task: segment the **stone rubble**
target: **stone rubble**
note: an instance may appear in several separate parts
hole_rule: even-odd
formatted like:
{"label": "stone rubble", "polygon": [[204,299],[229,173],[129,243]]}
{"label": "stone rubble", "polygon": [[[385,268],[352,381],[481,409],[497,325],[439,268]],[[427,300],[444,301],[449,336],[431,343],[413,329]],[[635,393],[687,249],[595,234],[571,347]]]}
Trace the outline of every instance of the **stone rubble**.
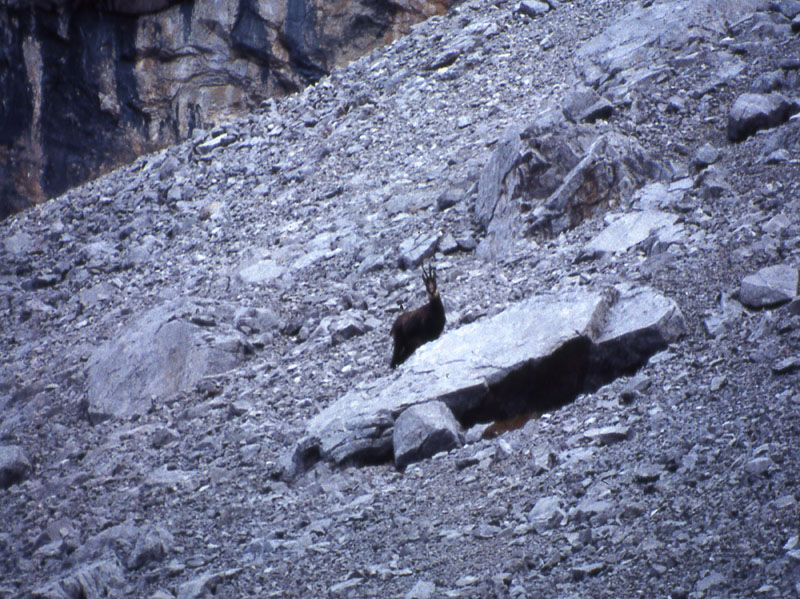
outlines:
{"label": "stone rubble", "polygon": [[[0,597],[444,597],[631,596],[796,596],[798,592],[800,370],[797,289],[785,304],[754,309],[742,305],[742,281],[767,267],[800,267],[799,120],[795,116],[733,143],[726,134],[731,107],[745,93],[775,93],[794,101],[800,88],[791,1],[557,2],[535,19],[517,12],[517,2],[466,1],[384,48],[331,73],[309,89],[124,167],[0,224],[0,448],[18,447],[31,467],[0,491]],[[453,415],[467,428],[463,445],[396,469],[392,439],[400,409],[457,389],[474,389],[484,411]],[[423,345],[403,367],[391,372],[389,327],[401,309],[423,300],[417,267],[400,268],[399,248],[418,249],[435,265],[448,323],[439,341]],[[659,210],[681,230],[587,258],[584,248],[612,224],[606,216]],[[357,467],[337,466],[308,426],[337,419],[332,407],[349,395],[365,410],[385,401],[392,408],[343,425]],[[610,102],[614,110],[591,123],[571,123],[562,113],[569,92],[586,86]],[[591,384],[575,387],[567,376],[530,388],[507,374],[572,372],[570,358],[587,353]],[[487,351],[469,386],[450,387],[445,375],[478,347]],[[530,365],[530,346],[550,322],[557,334]],[[579,332],[553,314],[587,307]],[[538,410],[528,402],[549,390],[568,401]],[[202,154],[193,147],[228,133],[231,141]],[[504,338],[520,340],[515,359],[493,365],[491,358],[515,350]],[[502,337],[486,338],[487,324],[507,319]],[[499,385],[499,409],[487,400],[486,385]],[[512,318],[519,306],[534,306],[524,321]],[[253,281],[240,274],[260,263]],[[564,190],[581,190],[582,204]],[[104,417],[88,418],[95,404]]]}

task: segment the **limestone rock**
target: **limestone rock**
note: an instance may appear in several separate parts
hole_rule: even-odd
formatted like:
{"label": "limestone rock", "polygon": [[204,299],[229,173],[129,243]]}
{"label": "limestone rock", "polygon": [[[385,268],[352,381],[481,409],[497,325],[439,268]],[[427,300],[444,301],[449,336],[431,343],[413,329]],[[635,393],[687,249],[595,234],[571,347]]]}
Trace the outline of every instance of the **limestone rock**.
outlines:
{"label": "limestone rock", "polygon": [[[489,420],[522,412],[534,405],[551,407],[567,401],[586,388],[594,388],[629,370],[679,337],[685,329],[683,317],[674,302],[648,289],[618,288],[603,292],[580,292],[534,296],[490,318],[480,320],[447,332],[438,339],[419,348],[399,370],[398,375],[379,378],[363,388],[350,391],[311,420],[307,427],[308,436],[318,440],[319,457],[338,463],[378,460],[392,452],[392,428],[397,417],[411,406],[431,401],[443,401],[458,419]],[[534,396],[530,389],[542,390]]]}
{"label": "limestone rock", "polygon": [[[13,109],[0,113],[4,129],[0,142],[4,177],[0,177],[0,218],[62,192],[140,154],[192,136],[193,132],[254,109],[266,98],[296,91],[339,66],[388,42],[415,23],[446,10],[450,0],[425,0],[421,2],[367,3],[348,0],[333,7],[319,0],[291,4],[261,0],[180,3],[173,0],[147,0],[76,3],[60,1],[37,4],[35,12],[24,2],[4,3],[0,10],[0,21],[5,34],[0,51],[0,61],[11,66],[0,82],[1,97],[14,98]],[[231,132],[224,132],[198,143],[198,154],[232,142]]]}
{"label": "limestone rock", "polygon": [[[487,233],[479,249],[487,256],[501,257],[506,255],[517,239],[526,234],[542,234],[555,235],[576,225],[596,210],[629,198],[635,189],[649,179],[661,177],[662,169],[635,140],[612,132],[603,133],[599,126],[570,124],[561,117],[552,122],[547,118],[538,119],[523,132],[512,130],[498,146],[481,173],[474,211],[476,223]],[[521,207],[527,211],[522,215]]]}
{"label": "limestone rock", "polygon": [[72,599],[76,597],[81,597],[87,599],[101,599],[105,597],[116,596],[121,592],[125,581],[122,569],[117,559],[112,557],[96,561],[76,568],[64,577],[49,583],[33,591],[33,596],[38,599]]}
{"label": "limestone rock", "polygon": [[564,114],[568,119],[574,123],[580,123],[582,122],[591,123],[599,119],[607,119],[613,111],[613,107],[609,101],[598,94],[593,88],[583,87],[569,93],[565,102],[564,110]]}
{"label": "limestone rock", "polygon": [[531,17],[538,17],[548,12],[551,8],[549,4],[545,2],[541,2],[537,0],[522,0],[516,7],[514,12]]}
{"label": "limestone rock", "polygon": [[682,227],[677,223],[678,217],[673,214],[657,211],[644,211],[612,215],[608,215],[605,219],[611,223],[606,229],[592,239],[584,248],[583,253],[594,256],[606,253],[626,251],[652,237],[656,241],[663,243],[674,242],[680,238]]}
{"label": "limestone rock", "polygon": [[746,277],[742,280],[739,297],[741,302],[745,305],[752,308],[759,308],[781,304],[790,301],[798,294],[798,269],[784,263],[763,268],[756,273]]}
{"label": "limestone rock", "polygon": [[409,463],[430,457],[434,454],[461,446],[463,442],[461,428],[449,408],[442,401],[434,401],[413,406],[403,411],[397,419],[394,426],[393,439],[395,465],[399,468],[404,468]]}
{"label": "limestone rock", "polygon": [[562,501],[560,497],[556,496],[540,497],[528,514],[528,521],[539,531],[549,530],[558,526],[566,519],[566,515],[562,508]]}
{"label": "limestone rock", "polygon": [[[95,422],[110,417],[125,417],[146,412],[154,402],[190,387],[204,376],[224,372],[244,361],[251,350],[245,336],[232,326],[233,310],[220,306],[207,306],[188,300],[176,300],[155,307],[134,320],[119,336],[98,348],[90,358],[87,370],[88,380],[88,411],[90,419]],[[210,331],[192,321],[198,311],[210,308],[218,308],[221,322]]]}
{"label": "limestone rock", "polygon": [[730,109],[727,133],[730,141],[741,141],[759,130],[774,127],[783,123],[793,114],[800,110],[800,105],[778,93],[762,94],[747,93],[738,97]]}
{"label": "limestone rock", "polygon": [[25,479],[31,471],[31,463],[21,447],[14,445],[0,445],[0,489],[4,489]]}
{"label": "limestone rock", "polygon": [[404,241],[398,249],[399,255],[399,266],[404,269],[415,268],[421,265],[423,261],[433,255],[436,250],[439,240],[439,234],[423,232]]}

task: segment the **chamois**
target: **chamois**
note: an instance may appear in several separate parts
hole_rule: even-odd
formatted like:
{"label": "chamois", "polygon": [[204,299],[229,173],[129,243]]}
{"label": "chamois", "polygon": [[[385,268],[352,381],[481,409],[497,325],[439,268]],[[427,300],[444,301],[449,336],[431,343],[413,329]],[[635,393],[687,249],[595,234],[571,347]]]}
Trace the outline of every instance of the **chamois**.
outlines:
{"label": "chamois", "polygon": [[427,270],[422,266],[423,279],[429,300],[427,304],[412,311],[402,313],[395,321],[391,329],[391,335],[394,341],[394,350],[390,365],[394,368],[405,361],[418,347],[427,342],[438,338],[444,327],[446,319],[444,309],[437,285],[435,268],[431,267]]}

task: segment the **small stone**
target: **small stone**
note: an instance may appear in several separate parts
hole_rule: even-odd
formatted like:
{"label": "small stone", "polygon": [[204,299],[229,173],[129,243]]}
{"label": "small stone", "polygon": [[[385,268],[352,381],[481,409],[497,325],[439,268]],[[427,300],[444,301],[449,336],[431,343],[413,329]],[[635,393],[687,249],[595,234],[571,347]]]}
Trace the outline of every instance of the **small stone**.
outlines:
{"label": "small stone", "polygon": [[167,445],[180,439],[180,436],[178,432],[171,428],[165,427],[161,427],[154,431],[151,437],[151,446],[156,449],[159,449]]}
{"label": "small stone", "polygon": [[777,374],[784,374],[796,371],[796,370],[800,369],[800,356],[794,356],[777,361],[772,367],[773,372]]}
{"label": "small stone", "polygon": [[459,193],[455,190],[451,188],[448,188],[439,195],[436,201],[438,210],[442,211],[456,205],[461,198]]}
{"label": "small stone", "polygon": [[582,580],[588,576],[594,576],[600,573],[604,569],[605,565],[601,562],[595,562],[573,567],[571,573],[573,580],[578,581]]}
{"label": "small stone", "polygon": [[660,476],[662,471],[661,467],[654,465],[644,465],[636,468],[634,472],[634,481],[640,483],[648,483],[655,482]]}
{"label": "small stone", "polygon": [[405,596],[405,599],[430,599],[436,590],[436,585],[432,582],[422,580],[417,582]]}
{"label": "small stone", "polygon": [[697,150],[692,160],[692,165],[698,170],[703,169],[716,162],[719,158],[719,150],[710,143],[706,143]]}
{"label": "small stone", "polygon": [[436,251],[439,240],[438,234],[434,234],[422,233],[401,243],[398,249],[399,255],[399,266],[403,269],[418,267],[423,261],[433,255]]}
{"label": "small stone", "polygon": [[710,385],[710,389],[712,392],[716,392],[726,385],[727,381],[727,377],[724,375],[720,375],[713,377]]}
{"label": "small stone", "polygon": [[262,284],[267,283],[282,276],[286,271],[285,267],[270,259],[266,259],[256,263],[239,271],[239,277],[245,282],[251,284]]}
{"label": "small stone", "polygon": [[747,473],[753,476],[759,476],[767,474],[773,462],[769,457],[757,457],[745,463],[744,468]]}
{"label": "small stone", "polygon": [[557,496],[541,497],[528,514],[528,520],[538,531],[551,529],[559,526],[567,516],[561,508],[561,498]]}
{"label": "small stone", "polygon": [[458,243],[455,239],[450,233],[446,233],[441,240],[439,244],[439,250],[444,254],[449,254],[458,251],[460,248]]}
{"label": "small stone", "polygon": [[546,13],[550,10],[550,5],[544,2],[540,2],[536,0],[523,0],[515,7],[515,13],[524,15],[532,18],[540,16]]}
{"label": "small stone", "polygon": [[584,437],[590,440],[596,440],[603,444],[610,444],[624,440],[628,437],[630,431],[629,427],[623,426],[608,426],[610,427],[593,428],[589,429],[584,432]]}
{"label": "small stone", "polygon": [[332,585],[329,589],[329,594],[336,595],[342,593],[357,586],[361,584],[362,580],[361,578],[354,577]]}
{"label": "small stone", "polygon": [[695,586],[695,590],[700,593],[704,593],[714,586],[718,586],[726,582],[726,577],[723,575],[715,571],[711,571],[709,574],[697,582]]}
{"label": "small stone", "polygon": [[609,101],[598,94],[593,89],[584,87],[573,91],[567,96],[563,111],[565,116],[571,121],[575,123],[579,123],[583,122],[592,123],[599,119],[606,119],[612,115],[613,107]]}
{"label": "small stone", "polygon": [[784,148],[780,148],[767,154],[764,160],[765,163],[771,165],[786,163],[791,159],[791,155],[789,151]]}
{"label": "small stone", "polygon": [[6,238],[4,241],[4,246],[7,253],[19,255],[25,254],[32,250],[34,246],[33,238],[28,234],[24,232],[20,232]]}

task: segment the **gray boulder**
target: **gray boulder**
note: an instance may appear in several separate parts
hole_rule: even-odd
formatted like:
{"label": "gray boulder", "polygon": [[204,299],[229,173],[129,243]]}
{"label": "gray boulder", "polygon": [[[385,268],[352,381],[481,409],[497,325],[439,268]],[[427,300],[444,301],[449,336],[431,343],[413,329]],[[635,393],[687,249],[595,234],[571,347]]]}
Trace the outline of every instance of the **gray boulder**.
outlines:
{"label": "gray boulder", "polygon": [[411,406],[434,401],[444,402],[458,420],[492,420],[524,412],[534,407],[545,408],[563,404],[587,389],[595,388],[645,362],[648,357],[678,338],[685,330],[684,319],[674,302],[650,289],[619,287],[597,292],[578,291],[534,296],[495,315],[446,332],[440,338],[419,348],[396,372],[351,391],[318,414],[307,425],[307,439],[315,439],[314,452],[304,446],[303,455],[315,455],[335,463],[372,462],[392,456],[395,420]]}
{"label": "gray boulder", "polygon": [[657,211],[641,211],[606,216],[606,220],[611,223],[608,227],[590,241],[584,248],[584,254],[595,256],[607,253],[623,252],[652,238],[654,242],[669,243],[680,240],[683,227],[677,223],[678,217],[673,214]]}
{"label": "gray boulder", "polygon": [[189,388],[203,377],[228,371],[244,361],[252,350],[245,335],[233,326],[234,309],[222,304],[185,299],[167,302],[146,312],[123,329],[118,336],[95,350],[88,363],[88,413],[90,420],[94,422],[113,417],[121,418],[146,412],[154,402]]}
{"label": "gray boulder", "polygon": [[741,302],[745,305],[752,308],[759,308],[777,305],[790,301],[797,295],[798,287],[798,269],[785,264],[780,264],[763,268],[757,272],[742,279],[739,297]]}
{"label": "gray boulder", "polygon": [[570,92],[566,99],[563,111],[565,116],[574,123],[579,123],[584,122],[591,123],[599,119],[606,119],[612,115],[613,107],[609,101],[598,94],[594,89],[586,87],[581,87]]}
{"label": "gray boulder", "polygon": [[400,269],[417,268],[423,261],[433,255],[436,251],[439,240],[439,235],[423,232],[402,242],[398,249]]}
{"label": "gray boulder", "polygon": [[0,446],[0,489],[4,489],[25,479],[29,474],[31,470],[31,463],[22,448],[16,445],[9,445],[5,446]]}
{"label": "gray boulder", "polygon": [[548,12],[551,9],[550,4],[536,0],[523,0],[515,7],[515,12],[530,17],[538,17]]}
{"label": "gray boulder", "polygon": [[448,407],[442,401],[433,401],[413,406],[402,412],[395,422],[393,435],[394,457],[396,466],[401,469],[412,462],[427,458],[437,453],[450,450],[459,447],[463,444],[461,427]]}
{"label": "gray boulder", "polygon": [[566,514],[561,507],[562,501],[560,497],[556,496],[540,497],[528,514],[528,519],[532,526],[539,532],[557,527],[566,519]]}
{"label": "gray boulder", "polygon": [[121,566],[115,557],[107,557],[99,560],[73,569],[69,574],[35,589],[32,594],[35,599],[101,599],[120,595],[125,582]]}
{"label": "gray boulder", "polygon": [[523,132],[511,131],[490,158],[480,176],[474,214],[476,222],[486,233],[479,250],[489,257],[504,257],[521,235],[541,233],[555,235],[576,225],[597,208],[627,200],[645,181],[660,178],[663,170],[634,139],[614,132],[603,132],[599,126],[570,124],[561,117],[543,116]]}
{"label": "gray boulder", "polygon": [[790,116],[800,110],[798,103],[790,100],[781,94],[775,93],[765,94],[747,93],[738,97],[731,108],[729,115],[727,134],[730,141],[741,141],[759,130],[777,126],[788,120]]}

